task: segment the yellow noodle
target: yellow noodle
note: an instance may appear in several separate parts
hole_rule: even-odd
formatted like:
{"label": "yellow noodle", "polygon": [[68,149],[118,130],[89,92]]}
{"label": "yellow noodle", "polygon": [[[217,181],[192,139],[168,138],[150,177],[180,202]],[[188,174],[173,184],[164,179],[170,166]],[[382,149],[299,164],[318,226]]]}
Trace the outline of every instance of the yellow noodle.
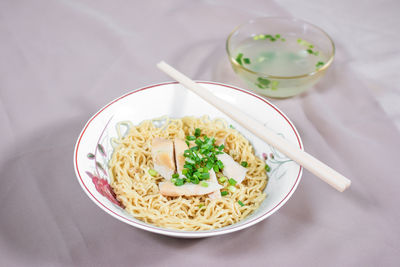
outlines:
{"label": "yellow noodle", "polygon": [[[115,147],[109,166],[112,179],[111,185],[119,200],[128,212],[138,219],[165,228],[193,231],[216,229],[235,223],[243,219],[257,209],[266,196],[263,191],[266,186],[268,179],[264,168],[265,164],[262,160],[254,155],[253,149],[248,140],[243,137],[238,131],[229,127],[223,119],[211,120],[205,116],[200,118],[186,117],[179,119],[162,118],[166,120],[164,126],[157,128],[155,120],[144,121],[140,125],[132,127],[127,135],[113,140]],[[238,190],[219,199],[212,200],[208,196],[176,197],[166,197],[159,194],[158,183],[165,180],[162,176],[153,177],[148,174],[148,170],[154,167],[151,155],[151,145],[153,137],[162,137],[172,139],[176,137],[184,139],[186,135],[193,135],[196,128],[200,128],[202,133],[217,140],[221,138],[225,139],[225,152],[232,156],[237,162],[247,161],[248,165],[246,177],[242,183],[236,186]],[[244,206],[237,204],[240,199]],[[219,172],[218,177],[223,176]]]}

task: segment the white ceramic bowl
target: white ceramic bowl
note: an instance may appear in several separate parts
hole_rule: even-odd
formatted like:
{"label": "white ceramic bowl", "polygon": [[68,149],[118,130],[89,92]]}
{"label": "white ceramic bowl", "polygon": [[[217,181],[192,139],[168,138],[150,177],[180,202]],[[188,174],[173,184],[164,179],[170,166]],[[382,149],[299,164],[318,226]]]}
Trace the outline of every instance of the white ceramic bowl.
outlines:
{"label": "white ceramic bowl", "polygon": [[[234,232],[251,226],[265,219],[282,207],[291,196],[300,182],[302,171],[301,167],[253,135],[209,104],[194,94],[175,82],[169,82],[148,86],[128,93],[114,100],[99,110],[85,125],[77,141],[74,152],[74,165],[77,178],[82,188],[92,201],[109,214],[121,221],[141,229],[160,234],[177,237],[194,238],[213,236]],[[268,185],[265,190],[267,196],[257,211],[238,223],[218,229],[205,231],[182,231],[163,228],[148,224],[136,219],[116,204],[111,188],[108,183],[109,179],[108,175],[107,164],[112,152],[110,138],[117,136],[115,125],[121,121],[129,120],[136,124],[149,119],[160,117],[166,115],[175,118],[208,115],[212,118],[223,118],[236,128],[251,142],[255,149],[256,155],[263,157],[268,156],[266,161],[271,168]],[[262,123],[303,150],[303,146],[299,135],[293,124],[282,111],[263,98],[253,93],[233,86],[211,82],[199,82],[217,96],[223,99]]]}

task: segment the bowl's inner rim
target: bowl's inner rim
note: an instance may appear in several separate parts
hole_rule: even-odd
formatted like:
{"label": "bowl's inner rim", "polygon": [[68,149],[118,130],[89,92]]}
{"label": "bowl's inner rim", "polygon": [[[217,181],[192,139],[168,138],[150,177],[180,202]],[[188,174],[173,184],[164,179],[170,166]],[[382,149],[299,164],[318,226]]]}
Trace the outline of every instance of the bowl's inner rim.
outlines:
{"label": "bowl's inner rim", "polygon": [[[130,92],[110,102],[89,119],[78,138],[75,148],[74,161],[75,172],[79,182],[87,195],[102,209],[114,217],[129,224],[148,231],[170,235],[181,236],[187,236],[187,237],[200,235],[203,236],[210,234],[226,233],[242,229],[252,225],[268,216],[276,211],[290,198],[300,181],[303,168],[299,166],[298,174],[293,185],[287,194],[279,203],[269,210],[250,220],[246,221],[239,225],[234,224],[232,225],[216,229],[200,231],[192,231],[176,230],[160,227],[140,221],[132,216],[127,214],[125,210],[121,209],[124,214],[129,216],[123,216],[109,208],[93,195],[86,185],[81,176],[77,159],[78,157],[78,152],[81,140],[91,122],[102,112],[110,106],[118,101],[135,93],[161,86],[174,84],[178,84],[178,82],[165,82],[144,87]],[[196,81],[200,83],[221,86],[236,90],[240,92],[248,94],[266,103],[282,116],[291,127],[297,139],[300,150],[304,148],[300,137],[296,129],[290,120],[280,110],[267,100],[251,92],[232,86],[226,84],[206,81]],[[136,220],[132,220],[133,217]]]}

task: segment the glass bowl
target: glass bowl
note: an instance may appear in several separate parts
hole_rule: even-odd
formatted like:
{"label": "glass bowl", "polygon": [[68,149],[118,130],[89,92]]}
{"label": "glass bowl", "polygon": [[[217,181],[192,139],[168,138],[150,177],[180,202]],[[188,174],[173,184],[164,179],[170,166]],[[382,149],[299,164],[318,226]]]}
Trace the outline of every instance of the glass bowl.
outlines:
{"label": "glass bowl", "polygon": [[285,98],[300,94],[310,88],[319,81],[333,61],[335,52],[335,46],[328,34],[318,27],[307,22],[295,18],[273,17],[264,17],[250,20],[234,29],[227,38],[226,48],[229,59],[234,70],[245,83],[249,89],[266,96],[276,98]]}

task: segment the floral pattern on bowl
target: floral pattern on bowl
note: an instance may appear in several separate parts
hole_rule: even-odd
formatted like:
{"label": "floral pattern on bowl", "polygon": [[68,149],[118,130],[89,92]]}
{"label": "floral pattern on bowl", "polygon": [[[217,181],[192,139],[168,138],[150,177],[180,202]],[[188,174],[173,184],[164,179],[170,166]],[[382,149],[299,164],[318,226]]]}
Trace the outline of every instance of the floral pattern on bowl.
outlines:
{"label": "floral pattern on bowl", "polygon": [[[111,119],[110,119],[103,130],[99,138],[99,140],[95,148],[94,153],[89,152],[87,155],[87,159],[93,160],[93,171],[86,171],[86,173],[91,179],[96,189],[101,195],[105,197],[109,200],[114,204],[118,205],[119,207],[123,207],[121,203],[117,200],[116,195],[110,185],[111,180],[109,175],[107,166],[111,156],[112,148],[109,148],[110,141],[106,131]],[[107,151],[105,147],[108,147]]]}

